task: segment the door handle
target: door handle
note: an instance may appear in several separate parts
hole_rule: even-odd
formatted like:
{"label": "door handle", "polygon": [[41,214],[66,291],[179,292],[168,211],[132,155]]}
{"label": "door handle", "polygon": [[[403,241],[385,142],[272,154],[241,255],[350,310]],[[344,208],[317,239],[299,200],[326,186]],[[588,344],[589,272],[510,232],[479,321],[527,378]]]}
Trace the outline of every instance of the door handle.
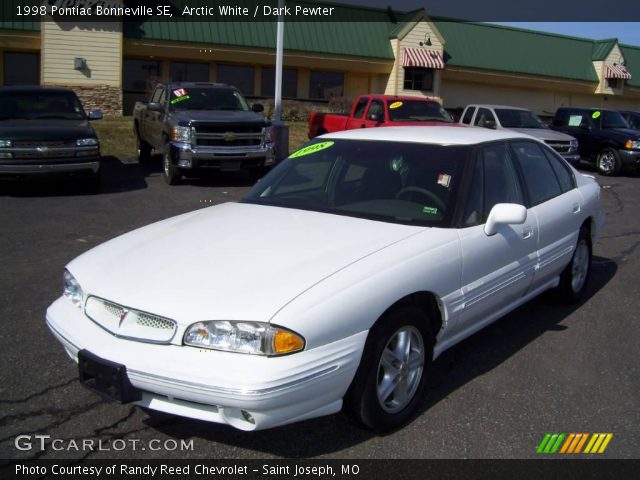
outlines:
{"label": "door handle", "polygon": [[579,213],[581,211],[581,207],[579,203],[574,203],[572,206],[572,213]]}
{"label": "door handle", "polygon": [[525,239],[531,238],[533,235],[533,228],[530,226],[524,226],[522,232],[522,238]]}

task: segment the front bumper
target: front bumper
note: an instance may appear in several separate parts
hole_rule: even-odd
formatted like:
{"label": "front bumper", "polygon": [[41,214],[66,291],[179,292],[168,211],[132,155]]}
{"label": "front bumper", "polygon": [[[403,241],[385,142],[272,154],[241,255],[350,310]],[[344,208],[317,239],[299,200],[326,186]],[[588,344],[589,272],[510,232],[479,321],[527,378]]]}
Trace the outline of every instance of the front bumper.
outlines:
{"label": "front bumper", "polygon": [[118,338],[96,325],[65,298],[61,297],[48,308],[46,315],[47,325],[73,360],[77,361],[78,350],[84,349],[100,357],[126,366],[129,380],[134,387],[143,391],[142,400],[135,403],[141,406],[177,415],[230,425],[242,430],[258,430],[334,413],[341,409],[343,398],[355,374],[367,335],[365,331],[331,344],[286,356],[273,358],[216,351],[172,344],[160,345]]}
{"label": "front bumper", "polygon": [[576,152],[574,153],[561,153],[560,155],[568,162],[575,165],[576,164],[580,162],[581,156]]}
{"label": "front bumper", "polygon": [[190,144],[175,142],[170,142],[175,152],[174,161],[177,167],[188,169],[210,169],[226,171],[230,171],[239,170],[245,168],[252,168],[267,167],[273,165],[275,161],[274,143],[269,143],[254,147],[220,147],[194,146]]}
{"label": "front bumper", "polygon": [[633,150],[619,149],[618,152],[623,165],[631,165],[636,166],[640,165],[640,150]]}
{"label": "front bumper", "polygon": [[55,159],[55,161],[14,160],[10,159],[3,159],[0,163],[0,174],[7,175],[24,175],[86,172],[97,173],[100,168],[100,157],[86,157],[80,161],[76,158],[69,158]]}

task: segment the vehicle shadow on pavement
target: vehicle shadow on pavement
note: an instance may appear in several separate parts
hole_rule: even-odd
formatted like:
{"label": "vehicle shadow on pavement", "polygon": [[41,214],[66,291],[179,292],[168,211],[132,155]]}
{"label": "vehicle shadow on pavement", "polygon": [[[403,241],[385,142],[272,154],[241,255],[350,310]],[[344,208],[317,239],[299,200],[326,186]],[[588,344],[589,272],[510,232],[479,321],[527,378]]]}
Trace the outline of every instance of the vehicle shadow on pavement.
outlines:
{"label": "vehicle shadow on pavement", "polygon": [[[561,322],[587,302],[613,278],[618,268],[616,262],[608,258],[594,257],[592,273],[585,299],[576,305],[562,305],[554,291],[549,291],[536,298],[484,329],[443,353],[429,368],[427,389],[414,417],[418,417],[462,386],[497,367],[539,337],[549,331],[561,331],[571,328]],[[306,458],[338,452],[371,439],[374,434],[353,423],[343,414],[329,416],[268,430],[255,432],[241,432],[231,427],[164,415],[151,414],[144,422],[149,428],[157,430],[171,437],[181,439],[194,438],[283,457]],[[410,423],[403,428],[412,428]]]}

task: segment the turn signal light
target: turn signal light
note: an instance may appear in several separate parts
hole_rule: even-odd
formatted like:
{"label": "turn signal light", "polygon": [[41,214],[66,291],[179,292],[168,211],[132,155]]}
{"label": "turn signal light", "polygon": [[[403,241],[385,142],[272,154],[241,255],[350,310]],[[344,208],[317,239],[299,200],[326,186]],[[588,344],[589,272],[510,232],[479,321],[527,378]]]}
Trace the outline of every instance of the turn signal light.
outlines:
{"label": "turn signal light", "polygon": [[277,329],[273,338],[273,354],[282,354],[295,352],[304,349],[305,344],[303,338],[293,332]]}

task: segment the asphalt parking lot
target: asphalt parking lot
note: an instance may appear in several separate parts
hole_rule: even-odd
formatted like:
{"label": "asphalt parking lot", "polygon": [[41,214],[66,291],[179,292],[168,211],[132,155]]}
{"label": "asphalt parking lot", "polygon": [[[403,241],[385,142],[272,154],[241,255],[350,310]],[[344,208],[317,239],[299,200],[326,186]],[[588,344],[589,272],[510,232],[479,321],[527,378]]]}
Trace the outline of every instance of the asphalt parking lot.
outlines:
{"label": "asphalt parking lot", "polygon": [[[246,433],[224,426],[169,416],[151,415],[135,407],[106,402],[78,385],[76,367],[44,325],[45,308],[60,295],[64,264],[88,249],[135,228],[190,210],[237,199],[252,186],[248,174],[229,174],[169,188],[161,179],[159,163],[143,165],[106,158],[103,186],[97,194],[75,182],[0,183],[0,458],[263,458],[274,457],[397,458],[534,458],[536,447],[546,432],[610,432],[615,434],[604,455],[608,458],[640,458],[640,370],[638,366],[640,286],[640,217],[640,177],[632,171],[616,178],[600,178],[607,221],[602,237],[594,248],[594,263],[587,301],[571,308],[559,304],[552,293],[545,294],[441,355],[429,372],[429,384],[418,415],[406,428],[380,438],[350,423],[343,415],[335,415],[266,431]],[[104,451],[16,449],[14,439],[19,435],[51,435],[51,439],[103,441]],[[168,439],[193,440],[193,450],[141,449],[152,440],[163,442]],[[117,439],[139,441],[120,451],[108,447]]]}

